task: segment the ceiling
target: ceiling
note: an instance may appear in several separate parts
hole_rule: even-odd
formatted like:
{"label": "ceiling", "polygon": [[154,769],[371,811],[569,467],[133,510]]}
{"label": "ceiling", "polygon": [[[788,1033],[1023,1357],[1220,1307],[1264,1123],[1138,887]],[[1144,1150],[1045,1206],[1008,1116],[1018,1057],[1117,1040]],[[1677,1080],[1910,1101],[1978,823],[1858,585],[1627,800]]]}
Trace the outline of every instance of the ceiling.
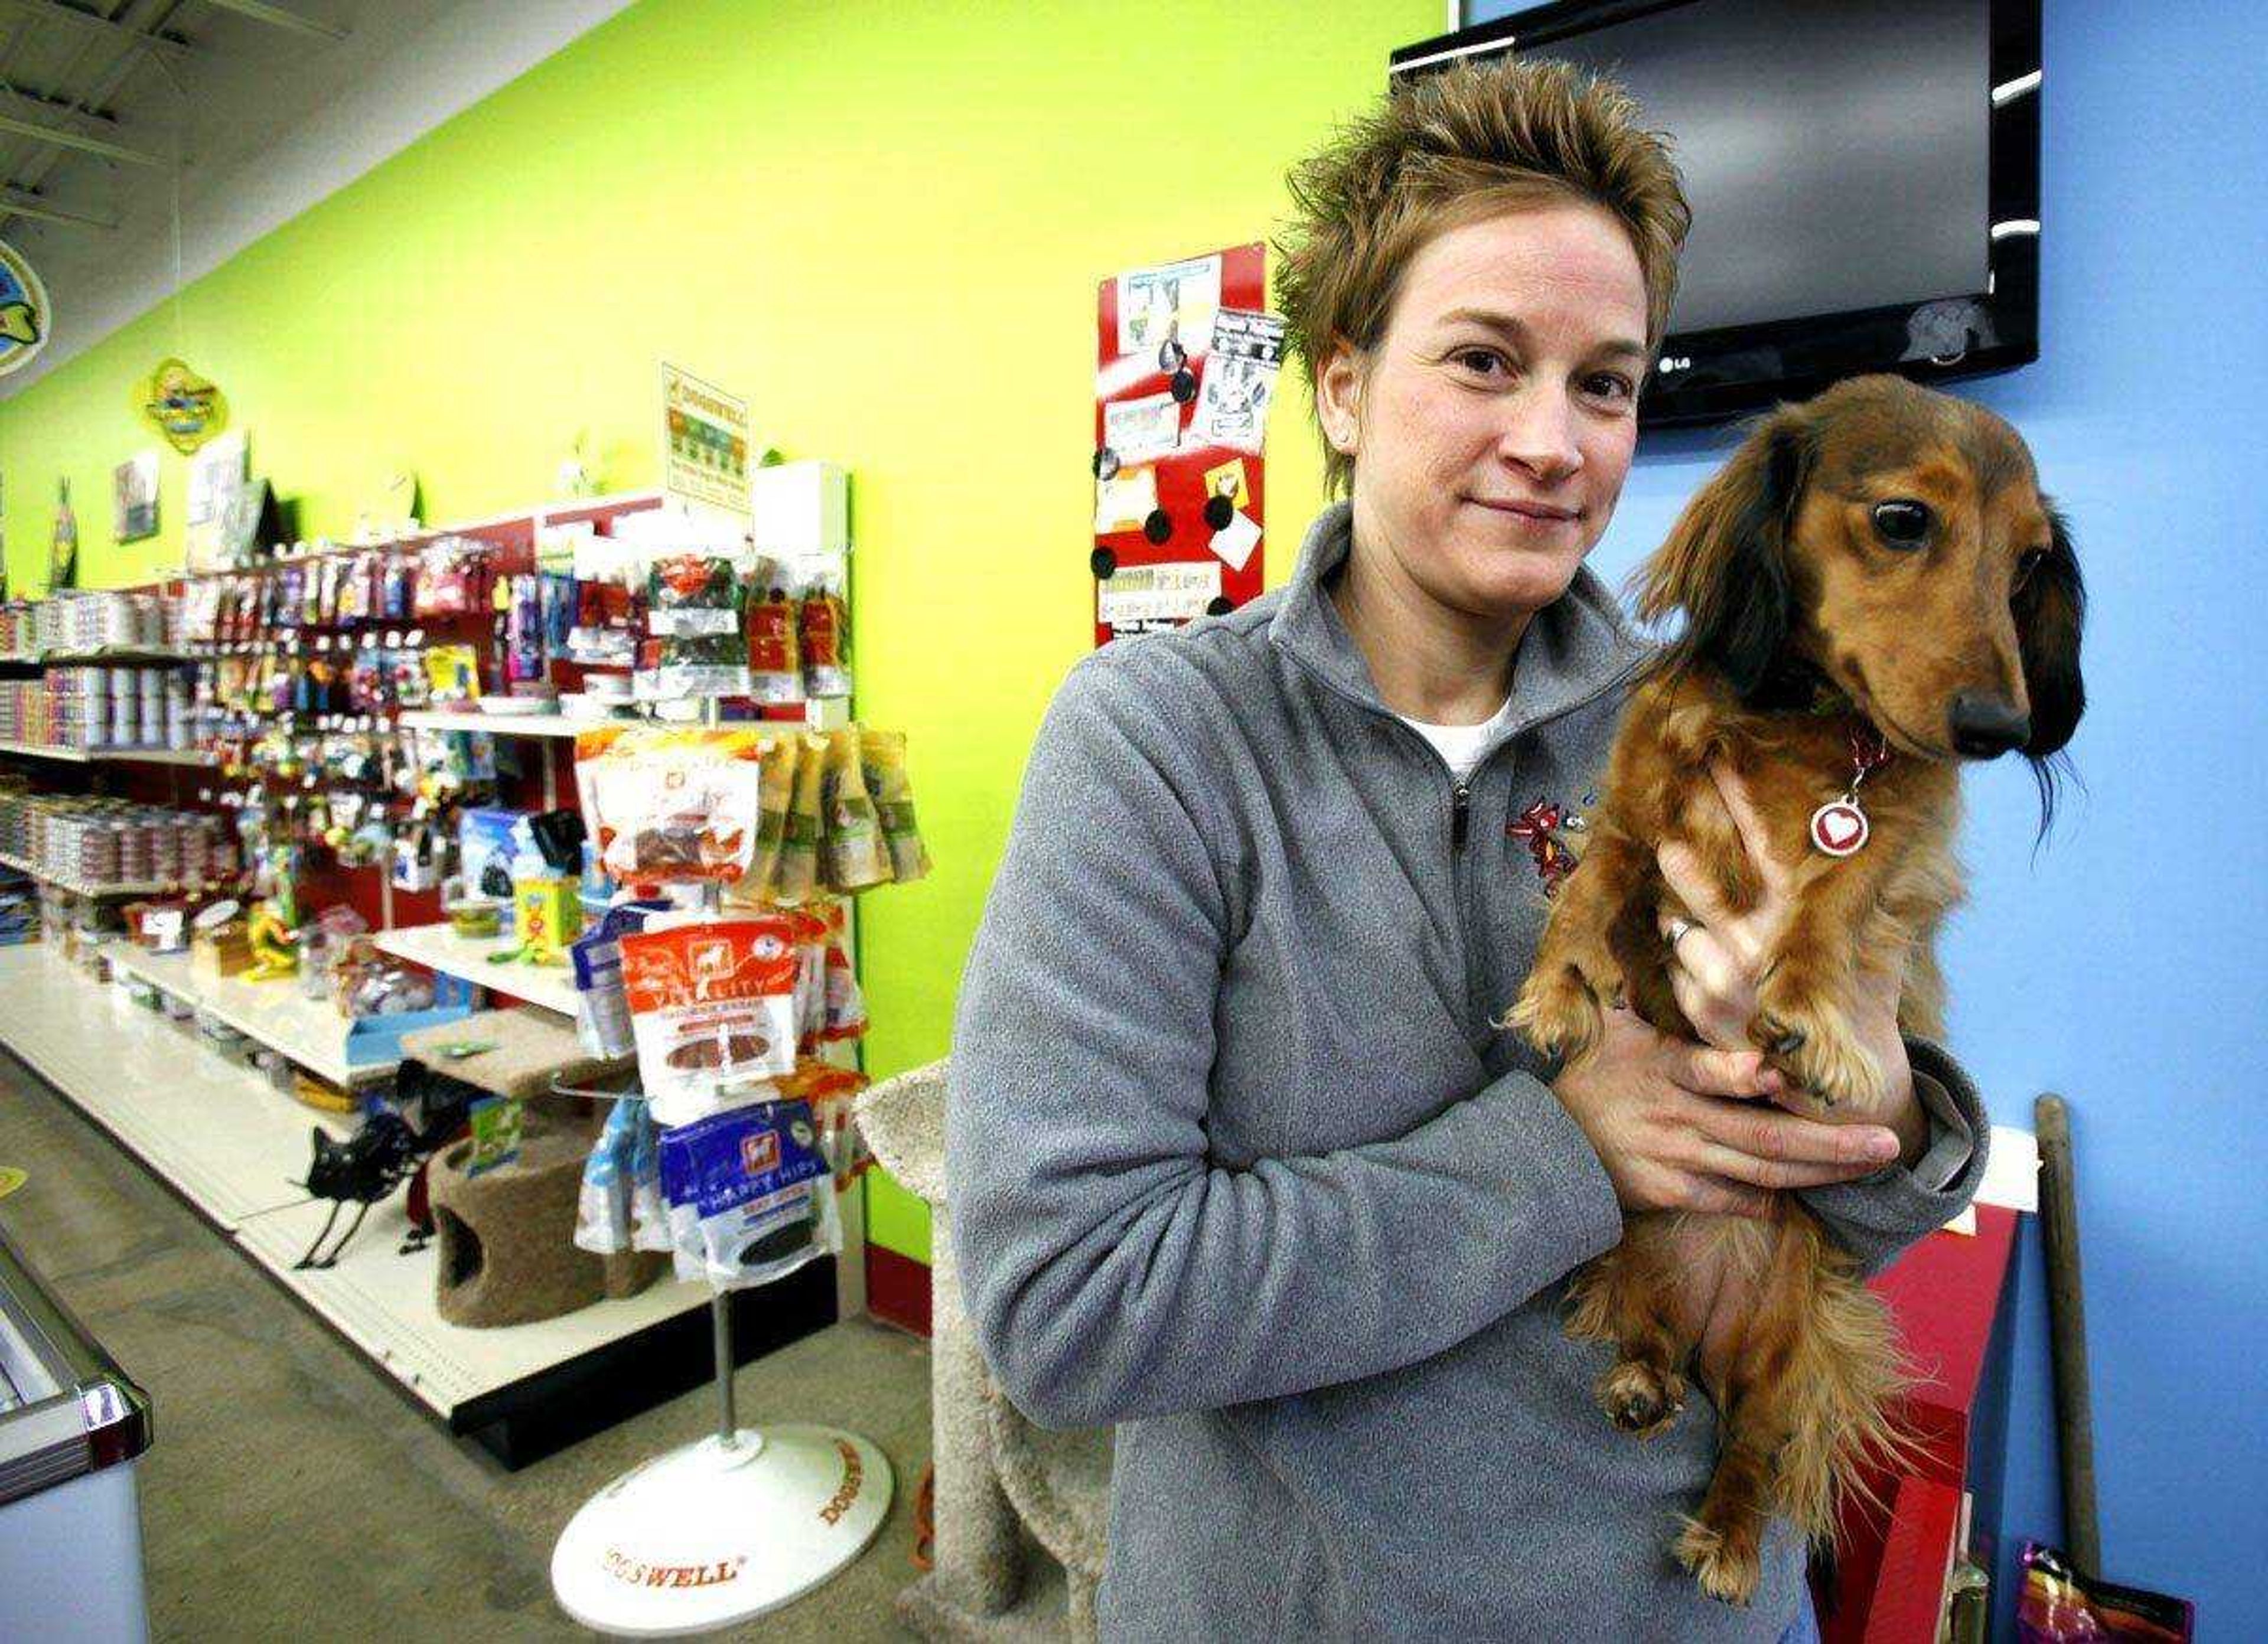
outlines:
{"label": "ceiling", "polygon": [[42,276],[56,312],[50,344],[24,369],[0,381],[3,398],[165,298],[179,278],[192,280],[617,11],[628,0],[550,0],[534,5],[468,0],[0,0],[0,237],[23,253]]}

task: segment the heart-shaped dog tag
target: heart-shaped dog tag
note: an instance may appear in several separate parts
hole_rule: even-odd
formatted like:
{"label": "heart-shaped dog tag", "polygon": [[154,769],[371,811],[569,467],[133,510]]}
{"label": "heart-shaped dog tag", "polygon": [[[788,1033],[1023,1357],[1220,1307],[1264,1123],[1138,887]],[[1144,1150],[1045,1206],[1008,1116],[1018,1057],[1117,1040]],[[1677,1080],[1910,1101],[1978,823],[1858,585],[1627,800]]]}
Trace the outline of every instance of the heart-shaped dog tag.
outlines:
{"label": "heart-shaped dog tag", "polygon": [[1837,858],[1851,856],[1866,845],[1870,827],[1863,810],[1849,800],[1835,800],[1823,804],[1814,812],[1810,821],[1810,834],[1814,846],[1823,853]]}

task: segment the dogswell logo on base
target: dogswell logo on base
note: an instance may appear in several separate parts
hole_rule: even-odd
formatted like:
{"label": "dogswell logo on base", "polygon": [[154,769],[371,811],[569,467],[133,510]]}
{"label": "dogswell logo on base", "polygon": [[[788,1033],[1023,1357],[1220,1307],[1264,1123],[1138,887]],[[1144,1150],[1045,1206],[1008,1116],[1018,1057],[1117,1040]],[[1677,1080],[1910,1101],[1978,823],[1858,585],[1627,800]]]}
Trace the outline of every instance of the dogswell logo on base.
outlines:
{"label": "dogswell logo on base", "polygon": [[726,1583],[739,1579],[747,1561],[745,1555],[707,1564],[687,1566],[652,1565],[633,1558],[612,1547],[604,1553],[603,1567],[612,1576],[630,1585],[650,1588],[698,1588]]}
{"label": "dogswell logo on base", "polygon": [[863,1489],[863,1464],[857,1448],[849,1442],[839,1439],[835,1442],[844,1465],[844,1479],[837,1491],[820,1510],[819,1516],[828,1525],[836,1524],[856,1502]]}
{"label": "dogswell logo on base", "polygon": [[51,328],[51,309],[42,282],[26,261],[11,246],[0,243],[0,377],[23,367],[45,346]]}

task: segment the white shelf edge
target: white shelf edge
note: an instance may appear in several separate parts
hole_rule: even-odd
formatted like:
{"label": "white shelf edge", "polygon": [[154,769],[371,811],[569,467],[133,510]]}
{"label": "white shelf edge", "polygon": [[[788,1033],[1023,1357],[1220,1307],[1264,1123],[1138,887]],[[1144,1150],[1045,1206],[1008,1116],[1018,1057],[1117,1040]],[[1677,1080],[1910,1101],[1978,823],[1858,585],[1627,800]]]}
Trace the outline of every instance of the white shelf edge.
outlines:
{"label": "white shelf edge", "polygon": [[571,972],[564,967],[539,967],[519,963],[497,964],[488,959],[483,952],[508,942],[506,937],[470,938],[460,936],[445,922],[371,932],[372,941],[381,950],[571,1018],[576,1010]]}
{"label": "white shelf edge", "polygon": [[[335,1050],[299,1039],[259,1012],[246,1009],[222,990],[230,984],[211,985],[195,976],[187,955],[153,955],[129,943],[117,943],[104,950],[114,968],[135,976],[164,993],[187,999],[232,1028],[335,1085],[347,1088],[391,1075],[399,1065],[399,1057],[372,1063],[350,1064],[345,1061],[346,1020],[340,1017]],[[325,1008],[288,992],[298,986],[295,979],[268,984],[240,984],[255,987],[271,986],[287,990],[268,1003],[288,1005],[306,1004],[310,1013],[320,1013]]]}
{"label": "white shelf edge", "polygon": [[43,745],[0,739],[0,753],[4,753],[80,764],[89,763],[93,756],[89,750],[74,748],[55,745]]}

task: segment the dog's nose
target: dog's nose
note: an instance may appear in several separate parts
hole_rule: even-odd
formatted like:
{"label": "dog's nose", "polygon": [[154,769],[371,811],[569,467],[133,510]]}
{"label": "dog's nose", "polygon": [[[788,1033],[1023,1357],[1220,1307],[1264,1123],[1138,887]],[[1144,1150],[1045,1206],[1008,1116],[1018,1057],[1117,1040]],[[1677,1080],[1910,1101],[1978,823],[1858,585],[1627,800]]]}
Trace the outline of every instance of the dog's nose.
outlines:
{"label": "dog's nose", "polygon": [[1960,753],[1970,758],[1990,759],[2021,746],[2030,738],[2030,716],[1998,694],[1962,692],[1954,697],[1950,712],[1950,726],[1954,745]]}

